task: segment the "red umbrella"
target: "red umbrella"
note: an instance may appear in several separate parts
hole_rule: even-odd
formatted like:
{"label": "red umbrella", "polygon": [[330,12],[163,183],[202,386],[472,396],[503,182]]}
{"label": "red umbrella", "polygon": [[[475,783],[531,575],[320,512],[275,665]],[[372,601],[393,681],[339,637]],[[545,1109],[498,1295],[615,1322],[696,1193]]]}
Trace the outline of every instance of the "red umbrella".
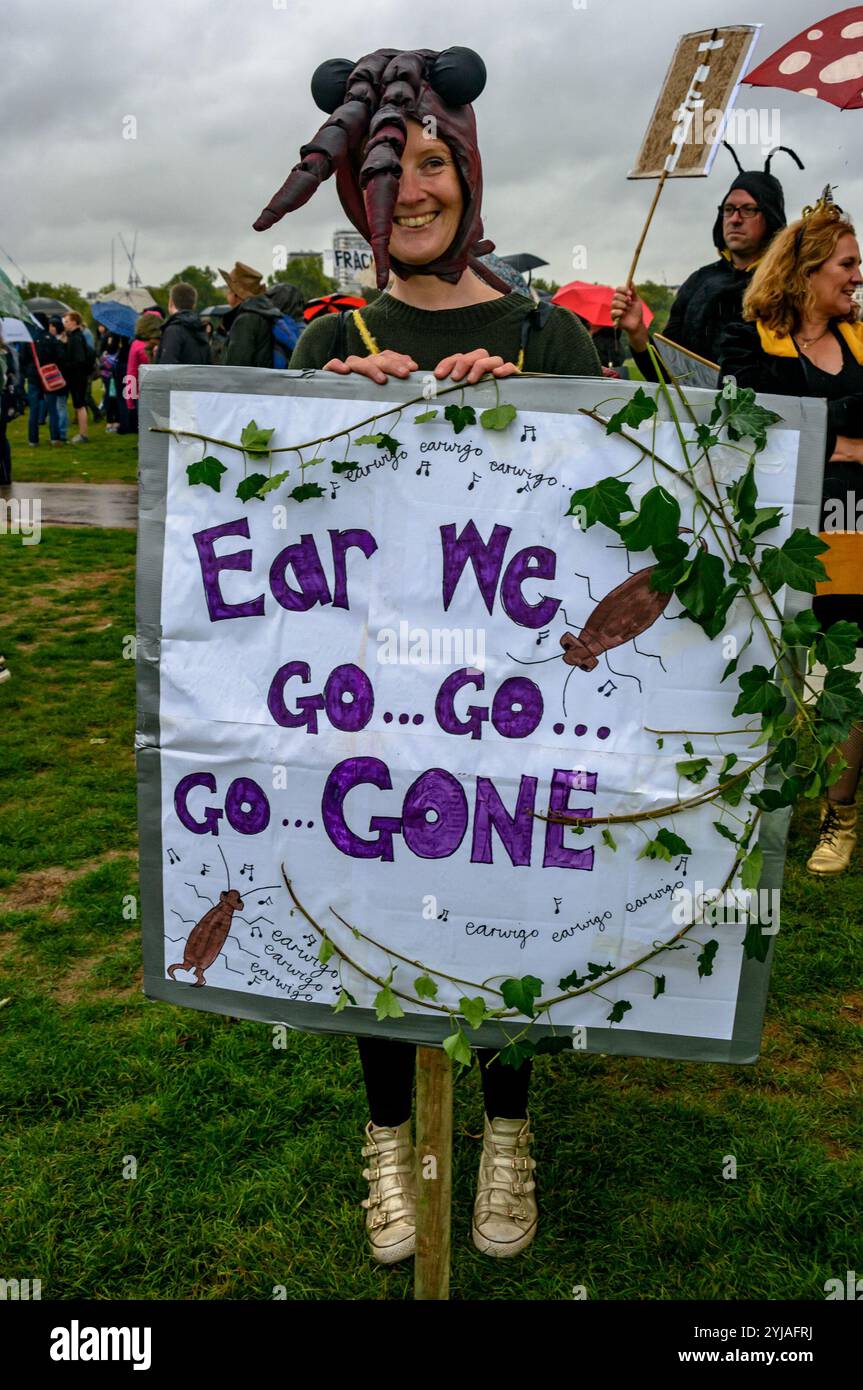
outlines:
{"label": "red umbrella", "polygon": [[312,299],[308,301],[303,312],[304,321],[310,322],[320,316],[330,313],[337,313],[343,310],[366,307],[367,300],[363,298],[335,292],[325,296]]}
{"label": "red umbrella", "polygon": [[858,5],[810,25],[768,58],[743,80],[750,85],[783,88],[819,98],[842,109],[863,108],[863,6]]}
{"label": "red umbrella", "polygon": [[[560,288],[552,297],[552,302],[568,309],[577,314],[593,326],[602,327],[615,327],[611,314],[611,303],[615,290],[612,286],[575,281]],[[649,326],[654,316],[648,306],[641,300],[645,327]]]}

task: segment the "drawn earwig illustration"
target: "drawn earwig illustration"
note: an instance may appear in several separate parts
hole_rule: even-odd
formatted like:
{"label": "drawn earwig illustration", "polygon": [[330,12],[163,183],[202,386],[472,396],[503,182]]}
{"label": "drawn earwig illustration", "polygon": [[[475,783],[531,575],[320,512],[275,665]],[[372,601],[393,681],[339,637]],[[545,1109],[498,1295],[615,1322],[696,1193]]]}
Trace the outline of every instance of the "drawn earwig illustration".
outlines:
{"label": "drawn earwig illustration", "polygon": [[[234,973],[244,973],[229,966],[223,948],[230,934],[234,915],[244,910],[245,904],[239,892],[230,886],[230,876],[226,860],[220,846],[217,846],[225,867],[228,889],[220,893],[218,904],[214,904],[193,927],[186,941],[183,960],[168,967],[168,974],[173,980],[177,969],[194,971],[196,978],[193,988],[206,985],[204,973],[220,955],[224,958],[226,968]],[[187,884],[197,895],[212,903],[211,899],[199,893],[195,884]],[[246,924],[252,926],[260,920],[271,921],[261,915]],[[253,890],[260,892],[282,885],[267,885]],[[167,938],[173,941],[183,938]],[[247,950],[240,945],[240,950]]]}

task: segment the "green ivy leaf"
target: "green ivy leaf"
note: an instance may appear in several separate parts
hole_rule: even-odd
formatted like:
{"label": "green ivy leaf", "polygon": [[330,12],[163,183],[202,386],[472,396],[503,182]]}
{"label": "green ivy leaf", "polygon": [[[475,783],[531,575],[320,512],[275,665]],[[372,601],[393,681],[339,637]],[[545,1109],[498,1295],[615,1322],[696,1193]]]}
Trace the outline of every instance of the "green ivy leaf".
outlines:
{"label": "green ivy leaf", "polygon": [[852,724],[863,719],[863,696],[858,687],[859,676],[853,671],[842,668],[832,668],[827,672],[822,690],[815,704],[815,712],[818,719],[815,730],[815,736],[819,743],[841,743],[847,738]]}
{"label": "green ivy leaf", "polygon": [[775,716],[785,708],[785,698],[780,688],[773,682],[767,669],[761,665],[756,665],[749,671],[742,674],[739,679],[741,693],[732,712],[732,717],[746,713],[762,713],[768,716]]}
{"label": "green ivy leaf", "polygon": [[795,763],[798,752],[797,739],[786,736],[779,740],[770,757],[767,764],[768,769],[777,766],[784,772]]}
{"label": "green ivy leaf", "polygon": [[718,436],[713,433],[709,425],[705,424],[700,424],[696,426],[695,436],[696,441],[701,448],[706,450],[716,445],[720,442]]}
{"label": "green ivy leaf", "polygon": [[845,667],[854,661],[858,642],[861,636],[861,630],[856,623],[840,620],[832,624],[817,640],[815,646],[815,659],[828,667]]}
{"label": "green ivy leaf", "polygon": [[784,515],[783,509],[779,507],[756,508],[752,521],[741,522],[740,533],[744,539],[753,540],[763,533],[778,526]]}
{"label": "green ivy leaf", "polygon": [[519,1012],[530,1017],[535,1017],[534,999],[539,996],[542,990],[542,982],[535,977],[528,975],[519,979],[512,978],[506,980],[502,983],[501,990],[504,1002],[508,1008],[514,1008]]}
{"label": "green ivy leaf", "polygon": [[268,480],[266,475],[254,472],[239,482],[235,496],[244,503],[256,496],[260,501],[259,490]]}
{"label": "green ivy leaf", "polygon": [[604,844],[614,851],[617,851],[617,845],[608,827],[604,827],[601,833],[601,837]]}
{"label": "green ivy leaf", "polygon": [[719,782],[721,783],[738,761],[738,755],[729,752],[724,759],[719,774]]}
{"label": "green ivy leaf", "polygon": [[480,425],[484,428],[497,431],[501,431],[508,427],[517,416],[517,411],[514,405],[507,403],[501,403],[496,406],[483,411],[479,418]]}
{"label": "green ivy leaf", "polygon": [[333,460],[331,463],[332,471],[336,474],[342,474],[363,467],[359,462],[347,460]]}
{"label": "green ivy leaf", "polygon": [[470,1029],[478,1029],[488,1014],[485,1000],[478,996],[472,999],[464,996],[459,999],[459,1010],[464,1017]]}
{"label": "green ivy leaf", "polygon": [[342,1012],[348,1003],[355,1006],[357,1001],[349,992],[342,988],[336,1002],[333,1006],[333,1012],[336,1013]]}
{"label": "green ivy leaf", "polygon": [[371,445],[377,446],[381,441],[383,437],[379,434],[376,433],[372,434],[365,434],[354,439],[354,444],[358,446]]}
{"label": "green ivy leaf", "polygon": [[622,512],[634,510],[628,495],[629,483],[625,484],[613,476],[599,480],[596,484],[573,492],[567,515],[574,515],[578,509],[583,509],[585,516],[584,529],[587,529],[597,521],[613,530],[617,530]]}
{"label": "green ivy leaf", "polygon": [[766,960],[770,945],[770,937],[763,932],[761,923],[757,918],[754,920],[750,918],[744,938],[744,954],[747,959],[755,959],[762,963]]}
{"label": "green ivy leaf", "polygon": [[454,404],[445,406],[444,417],[451,422],[455,433],[460,434],[467,425],[476,425],[476,417],[474,408],[470,406],[461,406]]}
{"label": "green ivy leaf", "polygon": [[703,757],[695,759],[680,761],[675,764],[678,774],[697,784],[704,780],[710,765],[710,758]]}
{"label": "green ivy leaf", "polygon": [[399,1018],[404,1016],[404,1011],[389,984],[386,984],[375,997],[373,1002],[376,1012],[377,1021],[383,1021],[387,1018]]}
{"label": "green ivy leaf", "polygon": [[654,975],[654,987],[653,998],[655,999],[665,992],[666,978],[664,975]]}
{"label": "green ivy leaf", "polygon": [[732,829],[720,821],[714,821],[713,826],[718,833],[734,843],[738,844],[738,838]]}
{"label": "green ivy leaf", "polygon": [[750,388],[738,389],[736,396],[728,407],[724,422],[730,439],[735,442],[744,437],[753,438],[757,453],[767,446],[767,429],[781,419],[780,415],[759,405],[755,400],[756,392]]}
{"label": "green ivy leaf", "polygon": [[757,844],[749,852],[740,867],[741,886],[745,890],[757,890],[762,875],[764,856],[762,847]]}
{"label": "green ivy leaf", "polygon": [[801,646],[808,649],[820,634],[820,624],[811,609],[805,609],[795,617],[783,623],[781,631],[781,641],[788,646]]}
{"label": "green ivy leaf", "polygon": [[251,453],[269,453],[269,441],[275,429],[260,429],[253,419],[243,429],[241,433],[241,443],[245,451]]}
{"label": "green ivy leaf", "polygon": [[434,999],[437,997],[438,987],[436,983],[429,975],[425,974],[417,978],[414,983],[415,992],[418,998],[427,998]]}
{"label": "green ivy leaf", "polygon": [[554,1055],[566,1050],[571,1050],[573,1046],[573,1039],[571,1035],[546,1036],[538,1040],[535,1045],[535,1054],[547,1054]]}
{"label": "green ivy leaf", "polygon": [[751,629],[743,645],[736,656],[731,659],[727,664],[720,681],[720,685],[725,680],[727,676],[733,673],[736,669],[740,658],[752,641],[752,632]]}
{"label": "green ivy leaf", "polygon": [[817,556],[827,550],[828,546],[811,532],[797,528],[780,548],[772,547],[765,550],[761,558],[761,576],[770,593],[775,593],[785,584],[800,591],[815,595],[817,583],[827,578],[827,572]]}
{"label": "green ivy leaf", "polygon": [[626,405],[609,419],[606,425],[606,434],[610,435],[621,432],[624,426],[637,429],[643,421],[655,415],[658,409],[656,400],[646,394],[643,387],[639,387]]}
{"label": "green ivy leaf", "polygon": [[211,487],[215,492],[220,492],[221,475],[227,471],[226,467],[214,457],[208,456],[186,467],[189,484],[194,485],[202,484]]}
{"label": "green ivy leaf", "polygon": [[698,956],[698,973],[701,978],[712,975],[713,971],[713,962],[718,950],[719,943],[716,939],[712,939],[704,945],[703,949]]}
{"label": "green ivy leaf", "polygon": [[686,841],[666,828],[662,828],[658,833],[655,839],[647,842],[636,858],[661,859],[669,862],[673,856],[691,855],[692,851]]}
{"label": "green ivy leaf", "polygon": [[[280,486],[289,476],[291,470],[286,470],[273,476],[265,481],[260,487],[256,495],[262,498]],[[319,462],[322,460],[313,460],[310,462]]]}
{"label": "green ivy leaf", "polygon": [[655,545],[654,550],[658,563],[652,568],[650,576],[650,590],[666,593],[670,592],[687,576],[691,563],[689,559],[689,548],[686,542],[678,538],[666,543]]}
{"label": "green ivy leaf", "polygon": [[443,1048],[452,1061],[458,1065],[464,1067],[470,1066],[472,1062],[472,1051],[460,1027],[456,1032],[446,1037],[443,1041]]}
{"label": "green ivy leaf", "polygon": [[720,794],[720,799],[729,806],[737,808],[746,792],[751,773],[745,776],[741,777]]}
{"label": "green ivy leaf", "polygon": [[637,515],[619,526],[618,533],[628,549],[637,551],[651,549],[658,544],[667,544],[676,538],[680,522],[680,508],[677,500],[662,487],[657,485],[646,493],[642,499]]}
{"label": "green ivy leaf", "polygon": [[613,1006],[607,1018],[607,1022],[611,1024],[617,1023],[621,1021],[627,1011],[631,1010],[632,1006],[630,1002],[623,1000],[618,1000]]}
{"label": "green ivy leaf", "polygon": [[725,585],[725,574],[723,562],[720,557],[699,549],[694,557],[687,578],[674,592],[689,615],[700,624],[709,619],[716,610]]}
{"label": "green ivy leaf", "polygon": [[536,1049],[534,1043],[526,1039],[509,1043],[501,1052],[499,1059],[501,1065],[517,1069],[527,1060],[534,1056]]}
{"label": "green ivy leaf", "polygon": [[314,498],[319,498],[325,496],[325,489],[320,485],[316,483],[306,483],[298,486],[291,490],[289,497],[297,502],[302,502]]}
{"label": "green ivy leaf", "polygon": [[587,981],[587,976],[579,976],[578,972],[574,970],[567,976],[561,979],[558,983],[560,989],[565,991],[580,989]]}
{"label": "green ivy leaf", "polygon": [[329,959],[334,955],[335,951],[333,944],[328,937],[324,936],[321,941],[320,948],[318,954],[318,959],[321,964],[326,964]]}
{"label": "green ivy leaf", "polygon": [[690,755],[690,756],[694,755],[694,746],[690,740],[686,740],[683,745],[684,751]]}
{"label": "green ivy leaf", "polygon": [[754,475],[754,459],[749,465],[741,478],[726,488],[727,495],[732,504],[734,519],[740,522],[752,522],[755,517],[755,504],[757,500],[757,488]]}
{"label": "green ivy leaf", "polygon": [[378,436],[381,446],[394,458],[401,447],[401,443],[397,439],[386,433],[382,433]]}
{"label": "green ivy leaf", "polygon": [[414,417],[414,423],[425,423],[436,419],[438,413],[438,409],[429,409]]}

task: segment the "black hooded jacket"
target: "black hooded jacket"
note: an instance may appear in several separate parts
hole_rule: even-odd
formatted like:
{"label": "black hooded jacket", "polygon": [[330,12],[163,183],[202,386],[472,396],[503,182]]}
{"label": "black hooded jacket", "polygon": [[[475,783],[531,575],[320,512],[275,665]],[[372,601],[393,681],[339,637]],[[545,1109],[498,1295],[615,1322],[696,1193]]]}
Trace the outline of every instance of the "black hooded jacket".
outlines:
{"label": "black hooded jacket", "polygon": [[266,294],[249,297],[222,319],[228,334],[228,342],[224,359],[224,365],[233,365],[272,368],[274,359],[273,338],[273,328],[280,318],[280,311]]}
{"label": "black hooded jacket", "polygon": [[[742,270],[734,266],[725,247],[723,219],[720,205],[711,235],[720,258],[694,271],[682,284],[674,301],[663,335],[683,347],[713,362],[719,361],[719,341],[730,322],[742,321],[742,301],[757,261]],[[749,194],[764,216],[767,234],[763,250],[786,223],[783,189],[777,178],[766,169],[762,171],[741,171],[732,183],[722,201],[723,205],[732,192],[741,190]],[[656,374],[647,351],[633,353],[634,360],[647,380],[656,380]]]}
{"label": "black hooded jacket", "polygon": [[200,365],[210,364],[212,360],[208,338],[203,323],[197,314],[192,311],[178,311],[168,318],[162,330],[156,361],[159,365],[181,364]]}

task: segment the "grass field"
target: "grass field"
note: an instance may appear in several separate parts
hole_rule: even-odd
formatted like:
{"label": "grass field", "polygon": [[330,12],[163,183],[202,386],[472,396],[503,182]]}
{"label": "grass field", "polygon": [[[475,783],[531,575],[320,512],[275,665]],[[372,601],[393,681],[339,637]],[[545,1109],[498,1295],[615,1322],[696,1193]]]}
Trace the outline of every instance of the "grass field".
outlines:
{"label": "grass field", "polygon": [[[13,421],[8,430],[12,456],[12,479],[15,483],[36,481],[72,483],[136,483],[138,438],[135,434],[120,436],[106,433],[106,424],[89,422],[88,428],[90,443],[85,446],[68,443],[64,446],[51,446],[47,424],[40,429],[40,444],[33,449],[27,445],[27,418],[25,414]],[[68,436],[69,440],[78,430],[70,417]]]}
{"label": "grass field", "polygon": [[[298,1299],[411,1299],[413,1261],[382,1270],[366,1254],[359,1199],[366,1194],[360,1151],[365,1114],[361,1073],[352,1040],[290,1033],[286,1050],[273,1050],[270,1028],[146,1001],[141,994],[139,925],[128,917],[130,895],[137,895],[133,663],[123,658],[123,638],[134,631],[134,534],[48,527],[37,547],[0,535],[0,644],[13,676],[0,687],[0,1090],[4,1120],[0,1141],[0,1275],[42,1280],[42,1298],[269,1299],[278,1285]],[[476,1073],[457,1081],[452,1294],[456,1299],[565,1300],[582,1284],[590,1299],[822,1300],[824,1281],[863,1268],[863,1053],[861,862],[834,884],[814,881],[803,870],[817,814],[809,804],[795,819],[762,1058],[754,1068],[568,1055],[539,1059],[531,1098],[541,1222],[535,1244],[517,1260],[497,1262],[474,1252],[468,1235],[483,1113]],[[737,1157],[737,1180],[721,1176],[727,1154]]]}

